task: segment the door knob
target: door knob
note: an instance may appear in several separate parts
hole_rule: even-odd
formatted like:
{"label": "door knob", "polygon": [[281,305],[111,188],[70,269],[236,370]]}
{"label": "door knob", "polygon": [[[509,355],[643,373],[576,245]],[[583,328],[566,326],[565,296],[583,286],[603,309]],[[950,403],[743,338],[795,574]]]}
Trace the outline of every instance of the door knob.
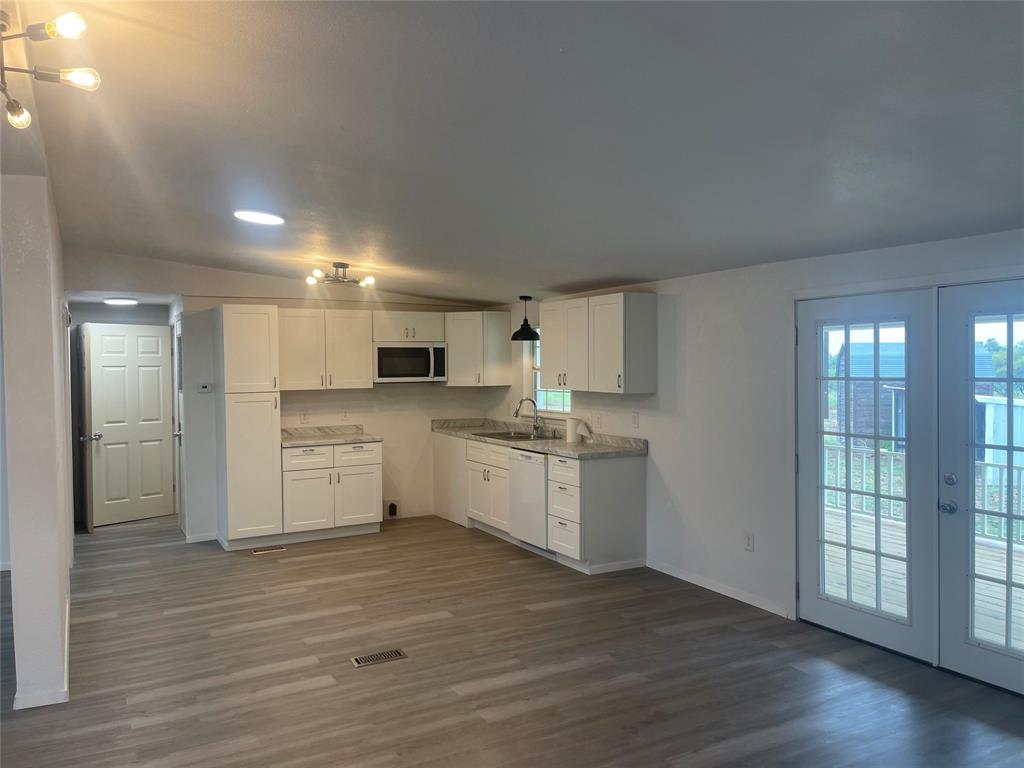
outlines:
{"label": "door knob", "polygon": [[80,436],[80,442],[84,443],[88,442],[97,441],[101,440],[104,436],[102,432],[97,432],[90,435],[86,435]]}
{"label": "door knob", "polygon": [[958,479],[955,473],[946,473],[943,477],[944,483],[948,486],[954,486],[958,484]]}
{"label": "door knob", "polygon": [[183,430],[178,430],[174,432],[173,431],[172,436],[176,438],[181,438],[183,434]]}
{"label": "door knob", "polygon": [[958,506],[955,502],[949,501],[951,502],[943,502],[939,504],[939,509],[942,513],[947,514],[955,514],[958,510]]}

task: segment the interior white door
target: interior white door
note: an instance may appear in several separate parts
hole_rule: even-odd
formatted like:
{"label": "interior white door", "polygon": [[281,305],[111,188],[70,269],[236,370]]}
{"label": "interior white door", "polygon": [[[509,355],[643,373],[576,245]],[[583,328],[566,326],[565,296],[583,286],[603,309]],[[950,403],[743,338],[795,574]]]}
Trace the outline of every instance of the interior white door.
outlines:
{"label": "interior white door", "polygon": [[942,288],[939,292],[939,461],[938,496],[940,511],[941,666],[1024,694],[1024,505],[1022,501],[1024,478],[1024,280]]}
{"label": "interior white door", "polygon": [[313,390],[326,388],[325,324],[324,310],[297,308],[278,308],[280,390]]}
{"label": "interior white door", "polygon": [[937,526],[934,491],[935,464],[934,341],[936,332],[932,291],[924,290],[799,302],[798,311],[797,381],[798,385],[798,611],[801,618],[932,663],[937,662]]}
{"label": "interior white door", "polygon": [[373,329],[372,312],[368,310],[327,310],[325,314],[327,362],[327,386],[331,389],[373,388]]}
{"label": "interior white door", "polygon": [[86,353],[85,398],[86,434],[82,436],[85,449],[88,512],[92,525],[102,525],[170,514],[174,512],[173,490],[172,403],[170,328],[165,326],[116,325],[85,323],[82,327],[84,349]]}
{"label": "interior white door", "polygon": [[174,453],[173,465],[174,475],[172,486],[175,504],[175,510],[179,518],[179,525],[182,531],[186,530],[186,512],[184,503],[185,473],[186,464],[184,454],[185,447],[183,442],[184,400],[181,318],[179,315],[175,320],[173,326],[172,371],[174,404],[172,442]]}
{"label": "interior white door", "polygon": [[345,526],[381,522],[383,518],[382,479],[382,469],[380,464],[335,469],[335,526]]}
{"label": "interior white door", "polygon": [[447,340],[447,386],[477,386],[483,384],[483,318],[481,312],[463,312],[461,313],[446,313],[445,336]]}

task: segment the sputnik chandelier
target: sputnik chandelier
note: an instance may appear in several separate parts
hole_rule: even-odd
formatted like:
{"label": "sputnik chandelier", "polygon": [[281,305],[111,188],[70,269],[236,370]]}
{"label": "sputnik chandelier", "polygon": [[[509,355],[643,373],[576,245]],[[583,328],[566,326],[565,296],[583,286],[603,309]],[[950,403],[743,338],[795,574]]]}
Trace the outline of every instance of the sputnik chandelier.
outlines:
{"label": "sputnik chandelier", "polygon": [[312,270],[311,274],[305,278],[306,283],[310,285],[315,285],[319,283],[332,284],[346,284],[357,285],[364,288],[374,285],[375,279],[372,275],[368,275],[362,278],[348,277],[347,272],[350,265],[344,262],[333,262],[334,274],[327,274],[317,268]]}
{"label": "sputnik chandelier", "polygon": [[64,13],[52,20],[28,25],[22,32],[6,35],[10,27],[10,16],[5,12],[0,10],[0,92],[5,100],[5,109],[7,120],[14,128],[25,129],[31,124],[31,115],[25,107],[8,92],[7,73],[27,74],[40,81],[60,83],[93,92],[100,86],[100,78],[95,69],[89,68],[60,69],[36,66],[31,69],[7,66],[5,62],[3,45],[10,41],[24,38],[34,43],[59,38],[77,40],[86,31],[86,22],[80,14],[73,12]]}

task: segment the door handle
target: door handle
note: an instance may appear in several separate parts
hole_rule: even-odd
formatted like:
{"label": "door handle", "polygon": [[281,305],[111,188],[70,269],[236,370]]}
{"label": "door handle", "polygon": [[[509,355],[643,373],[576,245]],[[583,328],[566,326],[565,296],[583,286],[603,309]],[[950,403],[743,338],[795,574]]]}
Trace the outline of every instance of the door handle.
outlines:
{"label": "door handle", "polygon": [[180,439],[183,435],[183,431],[181,430],[177,430],[172,433],[172,437],[178,438]]}
{"label": "door handle", "polygon": [[101,440],[105,436],[100,432],[96,432],[90,435],[84,435],[79,438],[82,443],[97,441]]}
{"label": "door handle", "polygon": [[942,513],[951,515],[957,513],[958,509],[958,505],[954,502],[950,501],[951,502],[943,502],[939,504],[939,509]]}

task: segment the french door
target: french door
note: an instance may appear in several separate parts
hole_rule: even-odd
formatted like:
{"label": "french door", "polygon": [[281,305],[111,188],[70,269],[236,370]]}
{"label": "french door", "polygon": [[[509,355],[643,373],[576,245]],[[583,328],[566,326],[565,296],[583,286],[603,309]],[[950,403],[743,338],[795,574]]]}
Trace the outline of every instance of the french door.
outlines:
{"label": "french door", "polygon": [[937,526],[934,493],[935,426],[934,421],[935,317],[932,291],[923,290],[800,302],[798,306],[798,521],[799,617],[924,660],[937,662],[936,606]]}
{"label": "french door", "polygon": [[1024,515],[1020,497],[1024,466],[1024,280],[937,289],[920,290],[800,302],[798,306],[798,524],[799,616],[804,619],[1024,694]]}
{"label": "french door", "polygon": [[1024,509],[1021,504],[1024,475],[1024,280],[952,287],[939,289],[939,472],[937,493],[940,507],[940,570],[941,620],[940,665],[956,671],[1024,694]]}

